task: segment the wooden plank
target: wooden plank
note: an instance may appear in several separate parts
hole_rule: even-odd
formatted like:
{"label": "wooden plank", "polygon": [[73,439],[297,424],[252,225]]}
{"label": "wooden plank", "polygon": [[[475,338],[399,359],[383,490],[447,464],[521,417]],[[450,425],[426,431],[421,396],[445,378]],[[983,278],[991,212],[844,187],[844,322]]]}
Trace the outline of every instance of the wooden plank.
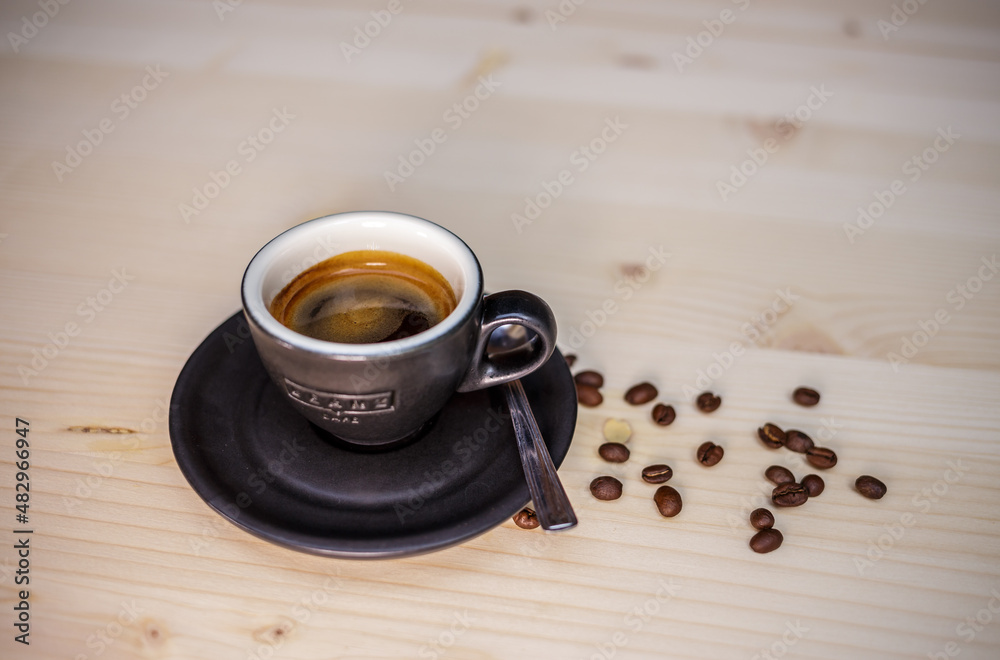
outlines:
{"label": "wooden plank", "polygon": [[[446,0],[410,4],[358,58],[348,63],[338,46],[384,4],[246,1],[220,19],[212,3],[101,2],[64,5],[37,37],[0,58],[0,416],[4,472],[13,475],[14,418],[31,420],[31,647],[0,641],[2,657],[575,658],[845,658],[995,657],[1000,646],[996,615],[1000,581],[1000,335],[1000,282],[988,265],[1000,250],[996,172],[1000,166],[1000,16],[995,6],[971,2],[928,3],[886,40],[876,22],[891,15],[893,2],[751,3],[693,63],[679,71],[673,54],[732,2],[589,1],[551,30],[542,5]],[[581,519],[580,527],[557,536],[519,530],[509,522],[459,547],[403,561],[349,562],[302,555],[253,538],[209,510],[187,484],[173,460],[164,413],[177,373],[204,335],[239,308],[238,283],[253,252],[281,230],[318,215],[361,208],[400,210],[440,222],[462,236],[480,256],[490,289],[528,288],[550,301],[560,325],[560,345],[606,375],[604,406],[581,410],[573,446],[560,472]],[[824,495],[799,509],[776,511],[785,546],[764,557],[749,551],[748,511],[768,501],[763,469],[776,462],[803,476],[809,469],[797,455],[763,449],[754,432],[765,420],[803,429],[839,452]],[[686,508],[672,521],[658,517],[639,471],[653,462],[670,462]],[[621,399],[626,387],[646,378],[678,409],[678,421],[665,430]],[[633,423],[632,458],[622,466],[600,461],[601,425],[610,416]],[[405,181],[390,188],[385,176],[438,126],[449,136]],[[80,164],[59,176],[52,166],[105,118],[115,126]],[[186,217],[181,208],[234,158],[242,170],[203,210]],[[723,195],[718,185],[770,138],[779,145],[737,191]],[[474,92],[480,74],[501,84],[457,129],[444,114]],[[616,118],[628,126],[583,172],[572,156]],[[512,221],[565,168],[574,181],[530,223]],[[906,188],[863,234],[844,230],[898,178]],[[111,104],[158,64],[167,75],[124,117]],[[948,126],[961,136],[914,180],[903,163],[924,153]],[[793,132],[777,123],[823,85],[834,94]],[[293,117],[250,161],[243,141],[265,128],[276,110]],[[586,487],[600,473],[620,477],[626,492],[617,502],[596,502]],[[851,486],[863,472],[884,478],[891,492],[880,502],[865,501]],[[707,438],[725,446],[724,462],[709,470],[694,463],[694,450]],[[5,36],[39,8],[24,1],[0,9]],[[724,407],[709,417],[694,410],[690,393],[704,389],[723,395]],[[0,552],[3,599],[15,603],[15,553]],[[824,392],[818,409],[799,409],[788,396],[801,383]],[[895,369],[888,357],[930,330],[926,344]],[[3,520],[14,521],[14,481],[0,484]],[[662,251],[669,254],[647,280],[641,266]],[[81,331],[57,346],[70,322]],[[115,277],[125,286],[108,298]]]}

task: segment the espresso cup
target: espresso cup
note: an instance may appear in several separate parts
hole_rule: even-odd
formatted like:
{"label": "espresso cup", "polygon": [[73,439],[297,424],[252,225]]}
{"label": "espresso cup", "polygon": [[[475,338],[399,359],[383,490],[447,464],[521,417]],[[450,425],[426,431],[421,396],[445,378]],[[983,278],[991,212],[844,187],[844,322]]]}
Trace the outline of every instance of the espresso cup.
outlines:
{"label": "espresso cup", "polygon": [[[534,294],[513,290],[484,295],[482,269],[474,253],[459,237],[435,223],[413,216],[390,212],[368,211],[329,215],[297,225],[268,242],[251,260],[242,279],[242,304],[257,351],[269,375],[295,409],[313,423],[346,442],[369,446],[388,445],[416,436],[454,394],[490,387],[526,376],[549,360],[555,346],[556,322],[548,305]],[[436,324],[403,338],[373,343],[345,343],[308,336],[283,325],[271,312],[271,304],[287,285],[313,266],[328,259],[362,250],[375,250],[400,254],[428,265],[445,279],[454,293],[454,308]],[[526,349],[493,361],[487,353],[487,343],[494,330],[509,323],[529,328],[530,343]]]}

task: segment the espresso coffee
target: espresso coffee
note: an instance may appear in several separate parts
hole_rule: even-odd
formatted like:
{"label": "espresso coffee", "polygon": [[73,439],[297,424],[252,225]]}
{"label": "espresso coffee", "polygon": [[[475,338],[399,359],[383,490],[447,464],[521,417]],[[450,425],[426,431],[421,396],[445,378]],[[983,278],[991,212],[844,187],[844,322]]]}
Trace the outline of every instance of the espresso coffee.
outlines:
{"label": "espresso coffee", "polygon": [[284,326],[303,335],[326,341],[351,344],[378,343],[405,338],[427,330],[445,319],[457,306],[456,296],[449,282],[433,267],[413,257],[393,252],[377,250],[360,250],[340,254],[323,261],[302,272],[284,287],[269,305],[269,312]]}

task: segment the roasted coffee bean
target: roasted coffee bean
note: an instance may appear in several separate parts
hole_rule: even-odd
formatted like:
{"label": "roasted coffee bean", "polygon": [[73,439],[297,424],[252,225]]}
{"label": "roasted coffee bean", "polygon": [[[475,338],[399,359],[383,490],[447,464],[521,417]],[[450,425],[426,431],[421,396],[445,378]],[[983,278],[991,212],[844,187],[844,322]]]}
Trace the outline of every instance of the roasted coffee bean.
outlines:
{"label": "roasted coffee bean", "polygon": [[793,401],[799,405],[806,407],[812,407],[818,404],[821,398],[819,393],[815,390],[809,388],[801,387],[794,391],[793,396]]}
{"label": "roasted coffee bean", "polygon": [[568,367],[572,368],[577,360],[577,356],[574,354],[567,354],[563,356]]}
{"label": "roasted coffee bean", "polygon": [[578,384],[576,387],[578,402],[582,405],[589,407],[595,407],[599,405],[603,402],[603,396],[597,388],[591,386]]}
{"label": "roasted coffee bean", "polygon": [[648,466],[642,470],[642,479],[648,483],[655,484],[665,483],[671,479],[673,474],[672,470],[668,465],[662,464],[656,464]]}
{"label": "roasted coffee bean", "polygon": [[756,533],[751,539],[749,543],[750,548],[756,553],[765,554],[773,551],[779,548],[783,541],[783,536],[780,531],[773,529],[765,529]]}
{"label": "roasted coffee bean", "polygon": [[775,449],[782,447],[786,441],[786,433],[779,427],[771,423],[767,423],[762,427],[758,429],[758,436],[763,443],[770,448]]}
{"label": "roasted coffee bean", "polygon": [[630,388],[625,395],[625,401],[632,405],[641,405],[649,402],[656,398],[658,394],[657,388],[649,382],[642,382]]}
{"label": "roasted coffee bean", "polygon": [[825,489],[825,482],[821,477],[815,474],[811,474],[804,477],[801,482],[802,486],[805,487],[810,498],[818,497]]}
{"label": "roasted coffee bean", "polygon": [[722,402],[721,398],[710,392],[704,392],[696,399],[696,405],[699,410],[704,413],[712,413],[720,407]]}
{"label": "roasted coffee bean", "polygon": [[599,455],[606,461],[613,463],[624,463],[629,459],[630,453],[629,449],[623,444],[615,442],[603,443],[599,448]]}
{"label": "roasted coffee bean", "polygon": [[765,470],[764,477],[777,486],[788,483],[795,483],[795,478],[792,472],[783,466],[773,465]]}
{"label": "roasted coffee bean", "polygon": [[874,477],[868,475],[864,475],[857,478],[855,485],[858,492],[867,498],[877,500],[882,498],[887,492],[887,486],[880,480]]}
{"label": "roasted coffee bean", "polygon": [[753,527],[758,530],[763,530],[772,528],[775,521],[773,514],[767,508],[759,508],[750,513],[750,522]]}
{"label": "roasted coffee bean", "polygon": [[837,456],[834,451],[824,447],[813,447],[806,452],[807,461],[814,467],[818,469],[828,469],[834,467],[837,463]]}
{"label": "roasted coffee bean", "polygon": [[675,516],[680,513],[683,504],[679,492],[671,486],[662,486],[654,493],[654,501],[659,512],[662,516],[670,518]]}
{"label": "roasted coffee bean", "polygon": [[529,508],[525,508],[513,516],[513,522],[519,527],[523,529],[533,529],[538,527],[540,523],[539,522],[535,512]]}
{"label": "roasted coffee bean", "polygon": [[806,453],[815,446],[813,440],[806,434],[797,430],[789,430],[786,434],[786,441],[784,446],[792,451],[799,453]]}
{"label": "roasted coffee bean", "polygon": [[800,506],[808,500],[808,491],[801,484],[794,483],[786,483],[775,487],[772,492],[772,502],[779,507],[793,507]]}
{"label": "roasted coffee bean", "polygon": [[724,448],[710,441],[708,441],[699,446],[696,455],[698,462],[707,467],[711,467],[719,463],[722,459],[724,455]]}
{"label": "roasted coffee bean", "polygon": [[654,422],[659,425],[664,426],[668,426],[674,422],[676,418],[676,412],[673,406],[660,403],[653,407],[651,415]]}
{"label": "roasted coffee bean", "polygon": [[621,497],[623,488],[622,483],[616,478],[609,476],[601,476],[594,479],[590,485],[590,489],[593,496],[598,499],[606,501],[615,500]]}
{"label": "roasted coffee bean", "polygon": [[604,384],[604,377],[599,373],[592,370],[586,370],[578,373],[573,377],[577,385],[584,385],[596,388],[601,388]]}

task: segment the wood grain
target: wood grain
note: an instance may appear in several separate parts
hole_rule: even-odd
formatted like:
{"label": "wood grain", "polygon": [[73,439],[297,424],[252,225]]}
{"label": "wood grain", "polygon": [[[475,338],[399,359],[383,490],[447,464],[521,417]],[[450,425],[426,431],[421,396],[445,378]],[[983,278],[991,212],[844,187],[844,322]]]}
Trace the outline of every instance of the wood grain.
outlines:
{"label": "wood grain", "polygon": [[[1000,249],[1000,11],[984,2],[927,3],[885,40],[877,23],[891,16],[893,2],[790,3],[587,1],[552,30],[546,14],[559,6],[444,0],[410,4],[350,63],[339,46],[387,3],[248,0],[220,17],[213,3],[101,1],[66,5],[16,53],[9,40],[0,60],[0,406],[3,524],[14,524],[14,418],[31,421],[31,647],[12,641],[14,534],[0,554],[5,633],[0,656],[20,658],[765,658],[995,658],[1000,650],[1000,333],[1000,278],[974,282]],[[239,307],[238,282],[254,251],[284,228],[326,213],[367,208],[404,211],[439,222],[462,236],[480,256],[490,289],[525,288],[547,299],[558,316],[561,346],[606,375],[605,405],[581,411],[573,446],[560,472],[580,516],[579,528],[555,536],[521,530],[508,523],[459,547],[412,559],[355,563],[301,555],[255,539],[211,512],[182,478],[171,453],[164,412],[177,374],[202,337]],[[839,452],[824,494],[800,509],[776,511],[786,544],[770,556],[750,553],[747,513],[767,500],[763,469],[774,462],[806,475],[800,456],[763,449],[754,432],[765,420],[804,430]],[[659,518],[639,470],[654,461],[672,464],[686,507],[672,521]],[[679,413],[675,425],[661,429],[621,394],[639,380],[651,380]],[[607,417],[627,418],[635,428],[628,464],[605,465],[596,454]],[[390,190],[384,175],[439,126],[448,137],[407,179]],[[726,8],[736,19],[681,72],[673,56]],[[853,243],[843,228],[898,179],[906,191]],[[52,166],[105,118],[115,128],[61,181]],[[737,192],[722,198],[717,185],[770,138],[779,146]],[[241,171],[197,216],[179,210],[232,159]],[[574,180],[530,225],[511,221],[566,168]],[[903,166],[949,128],[961,136],[913,181]],[[616,119],[627,128],[581,172],[573,155]],[[500,84],[456,129],[444,114],[476,90],[481,75]],[[279,110],[293,117],[251,161],[240,146]],[[112,104],[142,82],[149,66],[167,74],[124,118]],[[933,320],[941,309],[949,318],[903,366],[888,361]],[[613,474],[626,484],[621,501],[597,502],[586,487],[599,474]],[[0,9],[3,34],[19,32],[38,4],[19,0]],[[817,89],[833,94],[793,131],[779,124]],[[868,473],[885,480],[890,494],[874,503],[852,491],[854,477]],[[725,460],[710,470],[694,463],[694,449],[707,438],[725,446]],[[723,396],[723,408],[709,417],[694,410],[689,392],[708,388]],[[819,408],[799,409],[788,396],[803,383],[824,393]],[[80,331],[51,357],[37,357],[70,322]],[[670,255],[646,281],[642,265],[659,249]]]}

